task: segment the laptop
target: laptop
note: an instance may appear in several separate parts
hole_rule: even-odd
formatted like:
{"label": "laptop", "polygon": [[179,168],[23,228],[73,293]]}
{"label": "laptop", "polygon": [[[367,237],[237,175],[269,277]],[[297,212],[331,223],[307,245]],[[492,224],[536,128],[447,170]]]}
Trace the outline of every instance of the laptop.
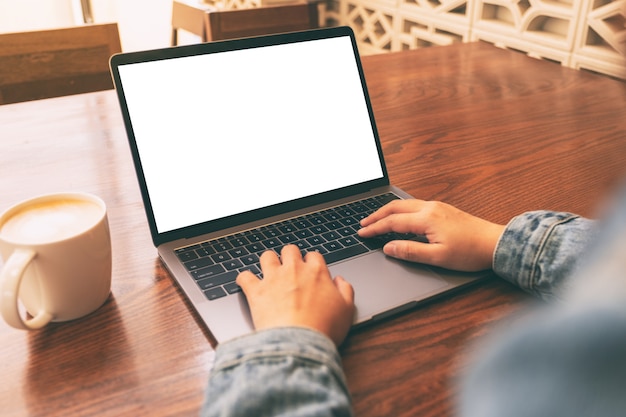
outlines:
{"label": "laptop", "polygon": [[279,250],[286,244],[297,244],[303,253],[312,250],[322,252],[333,276],[341,275],[354,285],[356,309],[354,326],[380,320],[476,280],[481,275],[456,273],[387,258],[381,251],[382,239],[362,240],[356,234],[359,220],[393,199],[413,198],[390,183],[354,35],[346,26],[113,55],[110,63],[153,242],[161,259],[218,343],[254,330],[245,296],[234,281],[239,272],[248,269],[263,278],[257,259],[264,250]]}

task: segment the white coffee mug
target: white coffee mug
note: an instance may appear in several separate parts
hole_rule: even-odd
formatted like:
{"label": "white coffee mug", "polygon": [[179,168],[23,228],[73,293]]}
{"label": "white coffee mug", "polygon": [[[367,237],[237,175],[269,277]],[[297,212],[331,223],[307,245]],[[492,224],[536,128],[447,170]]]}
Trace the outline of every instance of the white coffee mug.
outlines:
{"label": "white coffee mug", "polygon": [[[41,196],[18,203],[0,215],[0,255],[4,262],[0,275],[0,287],[1,291],[0,306],[3,317],[8,324],[19,329],[38,329],[53,321],[68,321],[82,317],[98,309],[109,297],[111,286],[112,254],[110,234],[105,203],[98,197],[85,193],[59,193]],[[20,314],[20,302],[32,317],[27,319]]]}

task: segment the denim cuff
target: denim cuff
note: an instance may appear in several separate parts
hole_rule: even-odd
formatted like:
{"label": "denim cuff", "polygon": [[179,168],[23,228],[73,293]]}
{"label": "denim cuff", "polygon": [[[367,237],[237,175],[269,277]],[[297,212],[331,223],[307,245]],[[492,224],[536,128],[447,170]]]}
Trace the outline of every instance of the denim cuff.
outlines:
{"label": "denim cuff", "polygon": [[301,360],[315,362],[326,365],[342,380],[344,379],[339,353],[334,343],[325,335],[312,329],[301,327],[283,327],[262,330],[236,338],[218,345],[216,352],[216,358],[213,372],[237,366],[246,361],[260,361],[269,360],[273,357],[282,358],[286,356],[297,357]]}
{"label": "denim cuff", "polygon": [[562,282],[574,272],[595,234],[592,221],[570,213],[546,211],[531,211],[518,216],[512,219],[501,236],[494,252],[493,269],[496,274],[528,292],[547,300],[560,298],[557,289],[562,290]]}
{"label": "denim cuff", "polygon": [[206,393],[206,399],[201,413],[203,417],[245,416],[268,417],[287,415],[294,417],[325,417],[329,415],[347,417],[352,416],[350,395],[340,361],[340,357],[334,343],[322,333],[303,327],[285,327],[263,330],[225,342],[217,346],[215,363],[210,375]]}

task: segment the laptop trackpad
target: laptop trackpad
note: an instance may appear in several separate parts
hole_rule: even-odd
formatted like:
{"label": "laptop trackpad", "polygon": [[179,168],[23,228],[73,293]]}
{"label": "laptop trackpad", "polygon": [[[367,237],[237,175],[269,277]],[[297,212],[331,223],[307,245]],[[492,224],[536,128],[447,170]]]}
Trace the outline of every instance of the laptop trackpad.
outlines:
{"label": "laptop trackpad", "polygon": [[330,266],[332,276],[340,275],[354,286],[355,294],[355,302],[357,310],[354,324],[370,320],[376,316],[403,306],[413,302],[422,300],[439,293],[449,287],[449,283],[440,278],[432,271],[428,267],[398,260],[388,257],[381,252],[373,252],[360,257]]}

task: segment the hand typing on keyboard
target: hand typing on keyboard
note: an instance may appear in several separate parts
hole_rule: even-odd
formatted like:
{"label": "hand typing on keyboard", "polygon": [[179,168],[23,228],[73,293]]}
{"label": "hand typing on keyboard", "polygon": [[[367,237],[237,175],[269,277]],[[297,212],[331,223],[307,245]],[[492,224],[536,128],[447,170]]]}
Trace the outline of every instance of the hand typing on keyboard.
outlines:
{"label": "hand typing on keyboard", "polygon": [[392,201],[360,221],[362,228],[357,232],[361,238],[370,239],[380,236],[391,237],[390,233],[408,234],[425,237],[428,244],[413,239],[395,239],[398,235],[382,243],[384,253],[395,258],[463,271],[476,271],[491,268],[493,254],[499,238],[505,227],[471,215],[445,203],[413,199]]}
{"label": "hand typing on keyboard", "polygon": [[391,193],[385,193],[369,197],[245,231],[176,249],[177,255],[208,300],[216,300],[242,291],[235,281],[240,272],[249,271],[262,278],[263,274],[260,268],[259,259],[262,253],[269,250],[279,254],[285,245],[296,245],[303,256],[309,252],[316,252],[322,255],[327,265],[375,250],[379,250],[382,246],[379,240],[365,240],[358,237],[357,232],[361,220],[390,201],[399,198]]}
{"label": "hand typing on keyboard", "polygon": [[355,309],[354,304],[354,294],[352,286],[341,277],[332,278],[322,255],[317,252],[309,252],[303,258],[298,247],[294,245],[287,245],[282,248],[280,258],[274,251],[267,251],[260,256],[260,263],[264,278],[260,281],[257,276],[249,271],[242,272],[237,278],[237,283],[246,295],[255,327],[258,330],[274,327],[291,326],[307,327],[322,332],[328,336],[338,345],[343,341],[352,323]]}

